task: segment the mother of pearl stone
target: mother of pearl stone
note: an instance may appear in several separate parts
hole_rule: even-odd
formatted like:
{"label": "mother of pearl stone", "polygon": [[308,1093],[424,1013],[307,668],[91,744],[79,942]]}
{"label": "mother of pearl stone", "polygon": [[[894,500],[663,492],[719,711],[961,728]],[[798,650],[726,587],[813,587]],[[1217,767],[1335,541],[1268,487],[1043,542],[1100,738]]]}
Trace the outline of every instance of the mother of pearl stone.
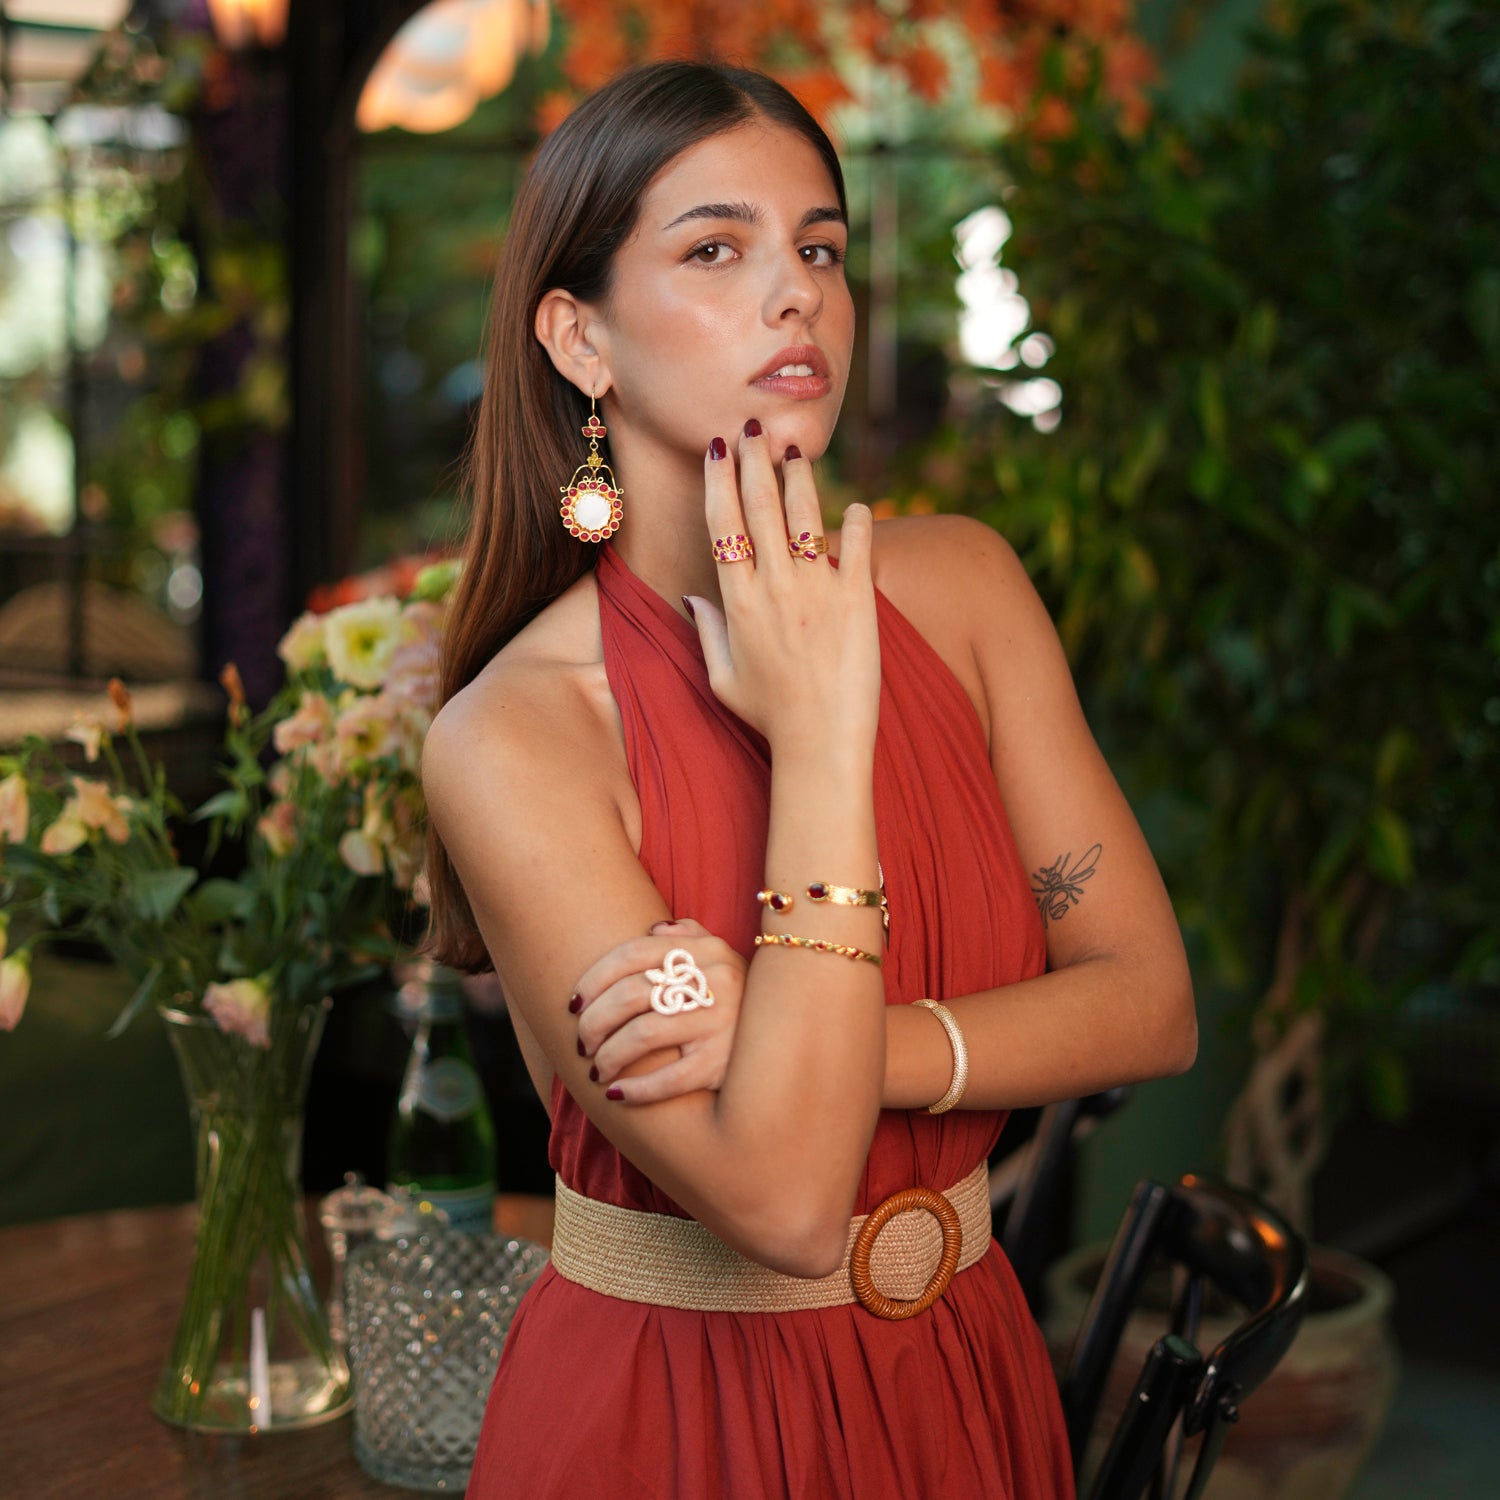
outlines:
{"label": "mother of pearl stone", "polygon": [[611,519],[611,508],[607,498],[595,491],[583,491],[578,496],[574,506],[574,518],[578,525],[586,530],[601,530]]}

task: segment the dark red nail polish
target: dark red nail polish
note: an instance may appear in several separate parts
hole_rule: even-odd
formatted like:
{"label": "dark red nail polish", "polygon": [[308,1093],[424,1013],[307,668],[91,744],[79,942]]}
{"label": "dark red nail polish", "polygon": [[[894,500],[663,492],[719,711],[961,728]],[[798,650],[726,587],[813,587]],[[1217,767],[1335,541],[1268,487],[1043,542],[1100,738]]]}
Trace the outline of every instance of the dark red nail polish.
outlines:
{"label": "dark red nail polish", "polygon": [[580,1038],[577,1042],[577,1049],[579,1057],[587,1057],[587,1052]]}
{"label": "dark red nail polish", "polygon": [[613,1100],[622,1100],[624,1096],[623,1091],[619,1088],[613,1086],[606,1090],[605,1098]]}
{"label": "dark red nail polish", "polygon": [[751,418],[744,424],[744,436],[753,438],[760,436],[763,430],[761,424],[757,419]]}
{"label": "dark red nail polish", "polygon": [[722,437],[715,437],[710,443],[708,451],[710,459],[721,460],[727,456],[727,445]]}
{"label": "dark red nail polish", "polygon": [[695,618],[695,611],[691,600],[685,595],[681,595],[680,597],[690,617]]}
{"label": "dark red nail polish", "polygon": [[596,1064],[595,1066],[591,1066],[589,1074],[590,1080],[597,1082],[599,1081],[599,1074]]}
{"label": "dark red nail polish", "polygon": [[583,1003],[582,996],[576,993],[571,997],[568,1008],[571,1013],[576,1014],[582,1009]]}
{"label": "dark red nail polish", "polygon": [[800,449],[795,445],[788,445],[785,452],[785,460],[789,461],[801,458]]}

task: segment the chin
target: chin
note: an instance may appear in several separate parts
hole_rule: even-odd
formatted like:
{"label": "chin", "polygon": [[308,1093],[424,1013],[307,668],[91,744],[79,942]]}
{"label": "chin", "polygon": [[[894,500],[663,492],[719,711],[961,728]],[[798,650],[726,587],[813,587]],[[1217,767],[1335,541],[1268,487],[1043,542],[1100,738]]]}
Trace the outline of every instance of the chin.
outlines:
{"label": "chin", "polygon": [[791,411],[760,418],[770,439],[773,455],[778,464],[782,461],[786,447],[790,445],[797,446],[805,458],[815,461],[823,456],[830,444],[834,423],[826,418],[821,418],[810,412]]}

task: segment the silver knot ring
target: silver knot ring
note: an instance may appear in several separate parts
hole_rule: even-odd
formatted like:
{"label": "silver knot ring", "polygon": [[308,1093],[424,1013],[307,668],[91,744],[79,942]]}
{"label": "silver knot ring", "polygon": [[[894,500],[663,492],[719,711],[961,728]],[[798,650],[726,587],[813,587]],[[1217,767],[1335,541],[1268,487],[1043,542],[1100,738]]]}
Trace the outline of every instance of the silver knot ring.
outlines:
{"label": "silver knot ring", "polygon": [[713,1005],[715,999],[708,987],[706,976],[696,963],[689,951],[683,948],[674,948],[666,954],[661,968],[646,969],[644,976],[653,983],[650,999],[651,1008],[664,1016]]}

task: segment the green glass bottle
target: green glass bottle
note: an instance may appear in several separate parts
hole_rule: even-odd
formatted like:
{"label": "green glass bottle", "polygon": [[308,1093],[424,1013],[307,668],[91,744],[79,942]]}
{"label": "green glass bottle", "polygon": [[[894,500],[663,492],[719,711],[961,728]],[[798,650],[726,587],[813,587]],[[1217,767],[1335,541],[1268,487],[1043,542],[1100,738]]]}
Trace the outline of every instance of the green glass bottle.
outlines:
{"label": "green glass bottle", "polygon": [[389,1189],[407,1190],[448,1214],[450,1228],[462,1232],[490,1232],[495,1194],[493,1129],[481,1082],[472,1061],[465,1031],[461,977],[456,971],[425,961],[414,965],[397,998],[397,1011],[413,1025],[413,1039],[387,1152]]}

